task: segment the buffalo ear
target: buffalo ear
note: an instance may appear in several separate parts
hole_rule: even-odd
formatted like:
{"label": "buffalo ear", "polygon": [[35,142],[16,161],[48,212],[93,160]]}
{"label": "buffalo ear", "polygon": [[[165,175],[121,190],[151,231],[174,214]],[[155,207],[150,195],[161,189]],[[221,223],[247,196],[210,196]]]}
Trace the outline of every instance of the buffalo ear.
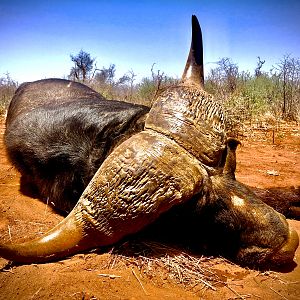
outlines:
{"label": "buffalo ear", "polygon": [[192,15],[192,39],[189,53],[184,71],[182,77],[182,82],[192,83],[202,88],[204,87],[204,77],[203,54],[203,49],[202,32],[197,17],[194,15]]}
{"label": "buffalo ear", "polygon": [[232,179],[235,180],[236,160],[236,150],[238,145],[242,143],[238,140],[234,138],[228,138],[226,142],[226,148],[227,146],[226,153],[227,153],[226,156],[225,165],[223,171],[223,175]]}

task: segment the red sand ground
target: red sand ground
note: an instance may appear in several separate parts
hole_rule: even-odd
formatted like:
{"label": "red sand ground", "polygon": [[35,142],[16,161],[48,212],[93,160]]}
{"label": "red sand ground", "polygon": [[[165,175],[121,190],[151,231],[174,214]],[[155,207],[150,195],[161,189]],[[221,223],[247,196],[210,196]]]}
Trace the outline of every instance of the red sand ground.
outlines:
{"label": "red sand ground", "polygon": [[[116,269],[107,268],[111,258],[109,253],[101,254],[93,253],[77,255],[59,262],[18,266],[11,267],[6,260],[0,258],[0,299],[174,299],[300,299],[300,249],[298,248],[295,258],[295,268],[289,271],[260,273],[256,271],[242,268],[226,262],[215,264],[214,270],[218,272],[223,282],[216,287],[216,291],[209,288],[203,289],[201,284],[194,286],[181,284],[171,279],[164,273],[154,272],[154,276],[149,276],[142,271],[133,263],[122,264]],[[286,126],[275,134],[275,144],[272,145],[272,132],[257,131],[249,132],[247,137],[242,138],[243,145],[238,150],[238,156],[237,179],[251,186],[263,187],[287,187],[300,185],[300,126]],[[19,189],[19,173],[11,166],[6,157],[2,138],[4,131],[4,122],[0,119],[0,241],[17,241],[30,239],[48,230],[63,218],[52,212],[50,208],[39,201],[20,194]],[[300,233],[300,221],[290,220],[290,224]],[[99,276],[98,274],[109,274],[118,275],[111,277]],[[270,175],[268,173],[278,174],[278,176]]]}

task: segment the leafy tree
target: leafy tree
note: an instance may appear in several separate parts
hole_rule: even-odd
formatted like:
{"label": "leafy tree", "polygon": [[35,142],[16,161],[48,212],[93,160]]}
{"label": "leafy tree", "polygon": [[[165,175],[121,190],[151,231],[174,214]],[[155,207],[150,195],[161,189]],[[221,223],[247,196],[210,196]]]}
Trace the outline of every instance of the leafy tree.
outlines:
{"label": "leafy tree", "polygon": [[265,60],[262,61],[260,58],[260,56],[256,57],[258,58],[257,66],[255,70],[255,76],[258,77],[262,75],[261,69],[263,65],[265,62]]}
{"label": "leafy tree", "polygon": [[102,69],[97,69],[98,71],[94,76],[94,80],[99,83],[101,84],[105,84],[114,85],[114,83],[116,68],[114,64],[109,64],[111,65],[107,68],[103,67]]}
{"label": "leafy tree", "polygon": [[132,69],[129,71],[121,77],[119,79],[117,83],[117,84],[124,94],[124,100],[127,101],[133,101],[134,86],[134,82],[137,75],[136,75]]}
{"label": "leafy tree", "polygon": [[74,56],[71,53],[70,57],[75,66],[71,68],[71,70],[69,76],[71,79],[85,82],[89,77],[91,71],[93,70],[94,64],[95,59],[92,59],[89,53],[85,52],[82,49],[78,54]]}
{"label": "leafy tree", "polygon": [[221,75],[221,77],[225,82],[227,90],[231,93],[234,92],[237,86],[237,81],[239,74],[238,68],[237,64],[233,63],[231,59],[229,58],[223,58],[217,63],[219,67],[218,68]]}
{"label": "leafy tree", "polygon": [[290,55],[285,55],[281,61],[275,66],[272,71],[273,78],[276,79],[277,87],[281,100],[282,98],[281,106],[281,110],[282,118],[295,120],[298,117],[300,105],[300,59],[290,57]]}
{"label": "leafy tree", "polygon": [[206,86],[208,91],[216,95],[219,100],[223,102],[235,92],[238,87],[239,79],[244,80],[243,77],[245,77],[246,73],[239,73],[238,66],[235,62],[234,64],[231,59],[226,57],[221,59],[217,62],[218,67],[211,69],[206,81]]}

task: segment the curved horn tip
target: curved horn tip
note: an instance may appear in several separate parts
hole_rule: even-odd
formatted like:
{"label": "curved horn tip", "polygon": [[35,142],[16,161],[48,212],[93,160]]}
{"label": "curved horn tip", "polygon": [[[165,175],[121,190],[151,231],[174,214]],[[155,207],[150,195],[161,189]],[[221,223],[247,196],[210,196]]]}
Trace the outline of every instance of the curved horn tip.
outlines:
{"label": "curved horn tip", "polygon": [[200,26],[197,16],[193,14],[192,17],[192,28],[199,27],[200,29]]}
{"label": "curved horn tip", "polygon": [[75,214],[71,212],[69,215],[51,230],[40,237],[34,240],[18,244],[0,244],[0,257],[12,261],[20,263],[38,263],[51,261],[63,258],[76,253],[86,250],[92,246],[87,240],[84,235],[83,229],[76,219]]}
{"label": "curved horn tip", "polygon": [[202,33],[200,25],[196,16],[192,14],[192,36],[190,50],[182,77],[182,82],[191,83],[196,85],[201,88],[205,87],[204,86],[204,73],[203,54],[203,50]]}

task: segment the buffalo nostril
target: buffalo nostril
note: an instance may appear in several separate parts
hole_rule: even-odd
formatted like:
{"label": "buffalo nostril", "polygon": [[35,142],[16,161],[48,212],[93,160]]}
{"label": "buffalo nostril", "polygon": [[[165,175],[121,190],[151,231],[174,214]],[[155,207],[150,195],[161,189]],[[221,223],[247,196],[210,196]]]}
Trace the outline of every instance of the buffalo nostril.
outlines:
{"label": "buffalo nostril", "polygon": [[294,254],[296,250],[299,245],[299,238],[297,233],[294,229],[290,229],[289,231],[289,235],[287,243],[281,248],[281,251],[286,252],[290,252]]}
{"label": "buffalo nostril", "polygon": [[297,247],[298,249],[299,243],[299,238],[297,232],[293,229],[289,229],[289,233],[288,238],[285,244],[280,248],[278,252],[277,251],[271,259],[271,260],[278,263],[283,264],[291,262],[293,260]]}

